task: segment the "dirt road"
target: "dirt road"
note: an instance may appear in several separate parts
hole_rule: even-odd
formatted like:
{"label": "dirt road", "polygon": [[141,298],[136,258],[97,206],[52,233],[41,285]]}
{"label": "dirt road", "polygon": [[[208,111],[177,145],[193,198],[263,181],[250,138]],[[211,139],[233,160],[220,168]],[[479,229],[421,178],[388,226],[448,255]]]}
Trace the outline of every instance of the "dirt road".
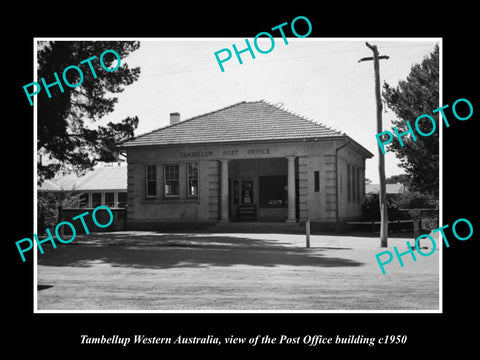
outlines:
{"label": "dirt road", "polygon": [[[46,249],[44,255],[38,254],[37,279],[38,310],[141,310],[220,311],[243,310],[275,311],[309,310],[439,310],[439,250],[429,257],[418,256],[415,263],[409,254],[403,257],[405,265],[402,269],[395,260],[385,267],[387,273],[383,276],[374,256],[381,251],[378,238],[317,235],[311,236],[311,248],[305,248],[305,237],[301,235],[269,234],[162,234],[150,232],[117,232],[92,234],[79,237],[72,243],[55,249]],[[406,251],[405,239],[389,239],[389,251],[394,246]]]}

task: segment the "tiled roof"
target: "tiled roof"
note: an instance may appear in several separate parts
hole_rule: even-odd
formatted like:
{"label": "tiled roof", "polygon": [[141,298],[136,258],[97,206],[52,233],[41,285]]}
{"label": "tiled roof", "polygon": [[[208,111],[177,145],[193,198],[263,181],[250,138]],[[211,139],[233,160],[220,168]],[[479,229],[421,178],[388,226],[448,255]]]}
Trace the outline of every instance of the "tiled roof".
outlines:
{"label": "tiled roof", "polygon": [[346,135],[326,126],[300,116],[263,101],[241,102],[222,109],[198,116],[153,131],[136,137],[121,144],[121,148],[140,146],[210,143],[267,140],[282,140],[316,138],[333,137]]}
{"label": "tiled roof", "polygon": [[69,174],[56,178],[52,180],[44,181],[38,190],[41,191],[73,191],[110,190],[120,190],[127,189],[127,166],[116,166],[114,167],[101,167],[88,172],[85,175],[78,177],[74,174]]}
{"label": "tiled roof", "polygon": [[118,166],[116,167],[108,167],[98,168],[88,173],[79,179],[75,184],[75,190],[92,190],[103,189],[107,190],[122,189],[127,189],[127,166]]}

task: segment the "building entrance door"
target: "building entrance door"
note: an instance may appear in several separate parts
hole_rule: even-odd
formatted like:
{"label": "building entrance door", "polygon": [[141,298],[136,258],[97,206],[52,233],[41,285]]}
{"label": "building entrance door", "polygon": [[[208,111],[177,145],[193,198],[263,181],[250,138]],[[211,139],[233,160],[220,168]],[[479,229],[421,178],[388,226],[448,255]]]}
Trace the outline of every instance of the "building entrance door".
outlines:
{"label": "building entrance door", "polygon": [[241,204],[252,204],[253,202],[253,180],[243,180],[241,183]]}
{"label": "building entrance door", "polygon": [[237,219],[240,221],[257,221],[257,207],[254,201],[254,180],[242,180],[240,186],[240,203],[237,209]]}

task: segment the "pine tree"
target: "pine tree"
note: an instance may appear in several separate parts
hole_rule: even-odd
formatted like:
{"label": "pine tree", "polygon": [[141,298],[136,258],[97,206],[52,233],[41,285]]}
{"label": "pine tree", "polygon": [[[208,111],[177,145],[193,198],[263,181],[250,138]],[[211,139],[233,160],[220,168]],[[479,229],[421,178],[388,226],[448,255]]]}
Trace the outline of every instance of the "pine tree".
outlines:
{"label": "pine tree", "polygon": [[[44,151],[56,162],[48,164],[39,164],[38,169],[39,182],[53,177],[60,167],[67,166],[76,170],[90,169],[98,161],[113,161],[115,146],[118,142],[131,137],[138,124],[137,116],[127,118],[118,123],[109,123],[105,126],[94,125],[96,121],[112,111],[118,99],[111,95],[119,93],[139,78],[140,68],[130,69],[124,61],[115,71],[106,71],[99,65],[99,57],[106,50],[115,50],[123,60],[129,53],[138,49],[140,44],[134,41],[50,41],[39,44],[38,59],[38,79],[44,78],[47,84],[54,82],[55,71],[61,79],[63,70],[72,64],[85,70],[83,80],[80,86],[72,88],[64,85],[64,93],[56,86],[50,87],[51,99],[47,96],[46,91],[42,91],[37,95],[38,107],[37,149]],[[117,60],[112,52],[107,52],[102,60],[107,68],[116,66]],[[75,71],[68,71],[68,83],[75,84],[80,82],[80,74]],[[97,77],[93,76],[87,63],[80,66],[80,62],[93,56],[98,58],[91,62]]]}

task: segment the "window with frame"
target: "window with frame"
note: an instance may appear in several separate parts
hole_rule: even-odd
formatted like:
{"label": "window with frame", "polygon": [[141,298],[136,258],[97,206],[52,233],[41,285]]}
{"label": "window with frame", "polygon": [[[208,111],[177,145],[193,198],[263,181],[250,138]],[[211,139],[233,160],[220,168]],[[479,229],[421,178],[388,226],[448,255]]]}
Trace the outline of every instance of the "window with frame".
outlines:
{"label": "window with frame", "polygon": [[350,202],[351,200],[351,179],[350,166],[351,165],[347,164],[347,201]]}
{"label": "window with frame", "polygon": [[198,198],[198,163],[194,162],[191,163],[187,163],[186,165],[186,169],[187,175],[186,177],[187,181],[187,197],[194,198]]}
{"label": "window with frame", "polygon": [[152,198],[156,197],[157,193],[157,182],[156,165],[154,164],[147,164],[145,167],[145,177],[146,181],[145,188],[145,194],[146,198]]}
{"label": "window with frame", "polygon": [[105,192],[104,197],[105,195],[105,200],[104,205],[110,208],[113,208],[115,205],[114,196],[114,192]]}
{"label": "window with frame", "polygon": [[125,208],[127,205],[127,192],[118,192],[118,208]]}
{"label": "window with frame", "polygon": [[355,173],[356,168],[353,166],[351,167],[352,181],[351,179],[352,185],[352,202],[356,203],[356,171]]}
{"label": "window with frame", "polygon": [[99,192],[94,192],[96,193],[92,193],[92,207],[95,208],[101,205],[102,205],[102,194]]}
{"label": "window with frame", "polygon": [[357,202],[360,202],[361,200],[361,184],[360,173],[360,169],[358,166],[356,169],[357,191],[357,193],[356,191],[357,197]]}
{"label": "window with frame", "polygon": [[79,197],[79,207],[82,208],[87,208],[89,205],[89,193],[82,193]]}
{"label": "window with frame", "polygon": [[320,190],[320,182],[319,171],[314,171],[314,192],[319,192]]}
{"label": "window with frame", "polygon": [[164,195],[166,198],[177,197],[179,196],[179,163],[173,164],[164,164]]}
{"label": "window with frame", "polygon": [[270,175],[266,176],[259,176],[259,199],[260,207],[265,208],[272,208],[287,207],[288,193],[288,183],[287,176],[281,175]]}
{"label": "window with frame", "polygon": [[362,177],[361,185],[362,189],[361,200],[362,201],[364,200],[366,191],[365,178],[365,169],[362,169],[361,172],[361,179]]}

